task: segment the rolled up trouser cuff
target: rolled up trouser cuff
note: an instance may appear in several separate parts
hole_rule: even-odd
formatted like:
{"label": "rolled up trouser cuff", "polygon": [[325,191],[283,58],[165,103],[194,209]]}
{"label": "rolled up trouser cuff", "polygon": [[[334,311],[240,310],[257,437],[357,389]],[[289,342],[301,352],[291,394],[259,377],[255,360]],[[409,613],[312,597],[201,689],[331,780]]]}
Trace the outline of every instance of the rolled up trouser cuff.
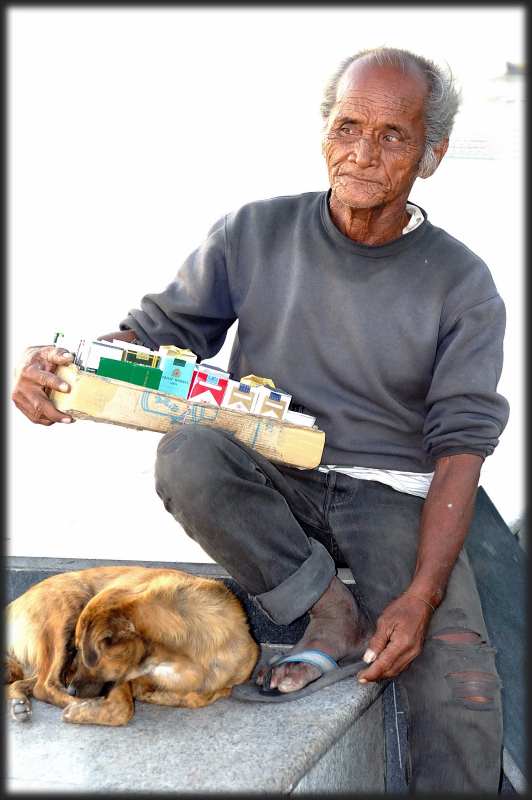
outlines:
{"label": "rolled up trouser cuff", "polygon": [[303,615],[315,604],[327,589],[336,573],[334,560],[323,545],[316,540],[309,538],[312,552],[295,573],[273,589],[251,598],[255,605],[267,615],[271,621],[279,625],[287,625]]}

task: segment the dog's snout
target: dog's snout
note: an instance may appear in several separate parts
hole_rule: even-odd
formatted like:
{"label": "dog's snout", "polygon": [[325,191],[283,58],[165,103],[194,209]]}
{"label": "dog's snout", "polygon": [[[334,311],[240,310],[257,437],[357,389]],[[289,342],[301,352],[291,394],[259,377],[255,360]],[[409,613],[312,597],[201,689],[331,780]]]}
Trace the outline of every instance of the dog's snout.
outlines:
{"label": "dog's snout", "polygon": [[79,671],[73,677],[67,688],[68,695],[79,698],[87,699],[91,699],[99,697],[107,697],[112,688],[116,685],[115,681],[107,681],[87,675]]}

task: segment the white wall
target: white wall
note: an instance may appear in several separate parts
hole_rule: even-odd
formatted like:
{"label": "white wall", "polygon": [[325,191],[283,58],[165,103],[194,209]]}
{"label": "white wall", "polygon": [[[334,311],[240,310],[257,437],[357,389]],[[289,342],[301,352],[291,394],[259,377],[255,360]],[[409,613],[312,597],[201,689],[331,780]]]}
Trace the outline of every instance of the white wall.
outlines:
{"label": "white wall", "polygon": [[[407,47],[437,60],[447,60],[466,88],[479,76],[495,76],[503,72],[506,60],[522,61],[524,11],[518,7],[461,9],[428,7],[399,9],[374,7],[289,9],[212,8],[17,8],[8,10],[8,139],[9,389],[15,361],[26,345],[50,343],[56,330],[95,336],[112,331],[146,291],[159,291],[169,282],[182,259],[200,243],[208,227],[221,215],[252,199],[326,188],[327,180],[319,145],[321,84],[342,58],[360,48],[382,44]],[[8,403],[10,450],[8,467],[10,508],[8,554],[17,555],[198,561],[210,559],[180,531],[153,492],[153,461],[159,435],[78,421],[72,426],[35,427]],[[510,311],[502,389],[512,402],[512,418],[495,454],[487,461],[481,481],[508,523],[523,508],[523,307],[522,161],[446,159],[433,179],[418,182],[412,194],[434,221],[462,240],[486,260]],[[217,359],[223,365],[227,346]]]}

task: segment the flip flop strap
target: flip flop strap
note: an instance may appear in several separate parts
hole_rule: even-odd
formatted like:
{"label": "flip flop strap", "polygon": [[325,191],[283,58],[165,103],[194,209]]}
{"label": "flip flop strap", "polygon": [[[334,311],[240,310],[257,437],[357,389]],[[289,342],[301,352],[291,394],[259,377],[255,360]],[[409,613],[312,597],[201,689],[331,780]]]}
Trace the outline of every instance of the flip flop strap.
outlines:
{"label": "flip flop strap", "polygon": [[276,664],[278,661],[284,657],[284,652],[279,652],[266,661],[267,666],[272,666]]}
{"label": "flip flop strap", "polygon": [[316,651],[308,650],[284,657],[275,662],[275,666],[278,666],[283,663],[288,662],[303,662],[311,664],[315,666],[320,670],[322,674],[338,669],[339,667],[336,661],[326,654]]}

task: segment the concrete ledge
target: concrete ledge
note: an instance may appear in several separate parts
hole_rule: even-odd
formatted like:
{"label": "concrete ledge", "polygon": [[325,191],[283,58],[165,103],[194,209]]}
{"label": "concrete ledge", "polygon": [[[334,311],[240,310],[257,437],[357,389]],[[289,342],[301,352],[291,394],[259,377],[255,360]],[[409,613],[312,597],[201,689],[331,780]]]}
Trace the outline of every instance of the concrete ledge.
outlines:
{"label": "concrete ledge", "polygon": [[[36,792],[147,793],[162,792],[185,793],[261,793],[284,794],[307,792],[384,792],[385,762],[382,710],[382,686],[361,687],[353,677],[332,685],[314,695],[286,704],[254,704],[223,697],[204,709],[170,708],[136,703],[133,719],[121,729],[61,723],[61,709],[32,699],[34,712],[30,722],[7,724],[7,753],[6,788],[8,792]],[[263,655],[268,658],[275,650],[274,646],[263,646]]]}
{"label": "concrete ledge", "polygon": [[[7,788],[8,792],[76,792],[113,793],[117,792],[250,793],[295,794],[311,792],[384,792],[386,755],[383,716],[383,694],[386,684],[359,686],[355,676],[331,685],[317,694],[286,704],[254,704],[223,697],[204,709],[169,708],[136,702],[134,718],[123,728],[63,724],[60,709],[32,699],[33,716],[29,723],[7,724]],[[168,567],[225,581],[241,599],[250,618],[252,632],[261,645],[261,660],[299,640],[307,624],[305,617],[288,626],[275,626],[252,604],[244,591],[216,564],[10,557],[6,559],[6,603],[50,575],[108,564],[140,564],[150,567]],[[339,576],[352,588],[354,584],[349,570],[341,570]]]}
{"label": "concrete ledge", "polygon": [[[284,705],[246,704],[224,697],[208,708],[195,710],[166,708],[137,703],[134,717],[125,728],[114,729],[61,723],[61,710],[33,700],[34,716],[28,725],[7,725],[8,765],[7,792],[99,792],[137,791],[301,793],[316,792],[405,792],[404,759],[406,752],[406,731],[400,698],[393,685],[360,687],[354,678],[340,682],[315,695]],[[266,653],[299,641],[308,621],[306,617],[289,626],[275,626],[249,600],[247,594],[215,563],[108,560],[11,556],[4,559],[6,604],[49,575],[103,565],[136,564],[150,567],[167,567],[226,581],[241,600],[249,616],[252,631]],[[527,793],[528,787],[520,769],[504,747],[501,793]],[[337,574],[357,597],[351,570],[340,569]],[[215,789],[210,789],[217,768],[223,777]],[[135,789],[123,777],[135,775]],[[483,525],[483,543],[491,527]],[[241,769],[242,778],[231,777]]]}

